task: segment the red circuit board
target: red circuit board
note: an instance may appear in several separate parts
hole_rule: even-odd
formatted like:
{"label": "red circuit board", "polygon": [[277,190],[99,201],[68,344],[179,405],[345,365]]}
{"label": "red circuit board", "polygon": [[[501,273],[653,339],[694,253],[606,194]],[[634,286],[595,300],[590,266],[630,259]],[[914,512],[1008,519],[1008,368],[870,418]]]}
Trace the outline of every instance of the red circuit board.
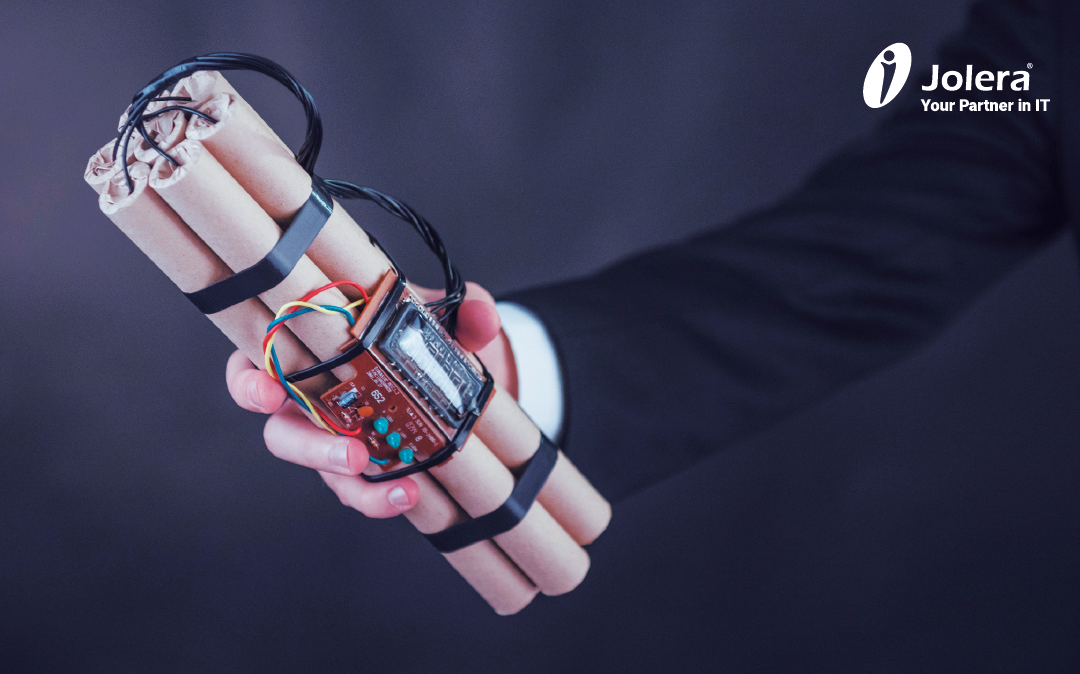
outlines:
{"label": "red circuit board", "polygon": [[[357,377],[340,384],[321,396],[321,400],[343,428],[350,431],[363,428],[356,437],[366,442],[371,456],[389,462],[384,468],[390,468],[400,464],[399,453],[402,449],[411,449],[416,460],[424,460],[447,444],[447,436],[421,412],[416,403],[404,392],[394,376],[368,352],[364,352],[350,363],[357,371]],[[400,448],[394,448],[388,440],[394,432],[400,436]],[[385,430],[380,430],[379,425],[385,425]]]}

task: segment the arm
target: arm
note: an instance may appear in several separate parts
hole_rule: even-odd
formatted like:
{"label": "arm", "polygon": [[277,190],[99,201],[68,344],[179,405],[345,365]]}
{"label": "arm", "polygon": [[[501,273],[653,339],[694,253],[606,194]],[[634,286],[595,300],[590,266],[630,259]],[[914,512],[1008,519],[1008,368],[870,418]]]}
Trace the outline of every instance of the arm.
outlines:
{"label": "arm", "polygon": [[[565,397],[564,447],[583,472],[611,499],[658,480],[709,453],[765,429],[846,384],[893,363],[939,332],[982,292],[1059,231],[1064,218],[1057,163],[1057,113],[930,113],[918,100],[929,77],[917,72],[907,85],[896,114],[873,133],[827,162],[801,189],[776,206],[686,242],[640,255],[589,278],[511,295],[508,299],[528,307],[544,322],[560,357]],[[1057,92],[1058,27],[1049,3],[1015,3],[977,5],[964,33],[935,58],[943,69],[1014,70],[1036,63],[1030,92],[932,92],[933,100],[1046,98]]]}

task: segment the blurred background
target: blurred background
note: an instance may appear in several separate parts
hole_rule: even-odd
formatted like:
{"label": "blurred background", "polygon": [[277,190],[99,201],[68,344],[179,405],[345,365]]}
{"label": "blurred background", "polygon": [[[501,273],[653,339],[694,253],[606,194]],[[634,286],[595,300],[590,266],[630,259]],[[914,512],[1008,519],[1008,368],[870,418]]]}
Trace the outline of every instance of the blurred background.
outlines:
{"label": "blurred background", "polygon": [[[883,46],[903,40],[914,52],[913,79],[930,64],[933,46],[963,25],[967,2],[544,2],[145,2],[137,3],[0,3],[0,297],[7,308],[0,320],[0,658],[10,672],[334,671],[423,672],[1075,670],[1078,661],[1080,414],[1080,296],[1073,240],[1063,237],[993,289],[926,350],[771,431],[617,504],[611,528],[592,548],[593,571],[570,596],[539,599],[515,618],[498,618],[404,520],[371,521],[341,506],[314,473],[273,459],[261,444],[261,418],[231,405],[222,374],[231,346],[99,211],[81,175],[88,157],[115,134],[117,117],[140,86],[184,57],[220,50],[255,52],[283,64],[311,91],[322,112],[326,138],[318,173],[375,187],[405,200],[438,225],[459,268],[497,294],[590,273],[626,255],[722,224],[785,195],[822,159],[884,118],[861,101],[861,80]],[[347,205],[416,279],[437,284],[436,266],[413,233],[368,204]],[[293,148],[301,141],[303,111],[284,89],[251,73],[228,78]]]}

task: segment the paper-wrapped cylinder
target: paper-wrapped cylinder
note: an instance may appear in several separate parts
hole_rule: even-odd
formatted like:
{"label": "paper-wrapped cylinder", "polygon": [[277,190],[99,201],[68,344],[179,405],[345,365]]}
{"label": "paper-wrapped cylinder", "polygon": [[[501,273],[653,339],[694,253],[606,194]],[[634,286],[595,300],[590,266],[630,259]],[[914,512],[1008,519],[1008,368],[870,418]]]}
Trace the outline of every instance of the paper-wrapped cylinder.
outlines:
{"label": "paper-wrapped cylinder", "polygon": [[[189,138],[201,141],[219,161],[238,181],[271,218],[280,224],[288,223],[311,194],[311,178],[299,165],[289,150],[263,133],[253,110],[236,94],[224,94],[213,97],[202,109],[219,121],[213,125],[201,119],[194,120],[188,133]],[[375,285],[390,267],[389,261],[368,239],[342,206],[336,203],[332,214],[306,253],[328,277],[337,280],[351,280],[367,287]]]}
{"label": "paper-wrapped cylinder", "polygon": [[[443,554],[449,562],[493,608],[499,615],[509,615],[519,612],[537,595],[538,589],[493,542],[485,540],[453,552]],[[435,533],[468,520],[468,516],[438,484],[428,476],[422,473],[412,476],[420,489],[420,497],[416,505],[405,513],[406,518],[423,534]]]}
{"label": "paper-wrapped cylinder", "polygon": [[[154,166],[149,185],[166,200],[201,239],[234,271],[240,271],[260,261],[280,239],[280,229],[251,198],[237,182],[198,141],[187,139],[169,152],[180,162],[178,167],[160,157]],[[347,324],[342,321],[330,321],[319,315],[311,314],[291,320],[288,328],[323,361],[339,354],[338,348],[348,339]],[[294,269],[281,283],[259,296],[274,313],[286,304],[330,282],[307,256],[302,256]],[[346,298],[336,289],[330,289],[312,298],[313,303],[345,306]],[[356,373],[350,364],[334,369],[335,376],[342,380],[352,379]]]}
{"label": "paper-wrapped cylinder", "polygon": [[[151,168],[146,163],[134,163],[128,168],[135,188],[130,192],[122,173],[115,172],[98,200],[101,209],[135,245],[184,292],[194,291],[227,277],[233,273],[162,199],[156,192],[147,188]],[[260,301],[251,299],[210,316],[211,321],[254,363],[262,366],[262,338],[273,315]],[[314,357],[289,333],[283,331],[278,340],[283,367],[302,368],[315,363]],[[306,383],[314,390],[333,385],[331,379],[325,378],[319,381]]]}
{"label": "paper-wrapped cylinder", "polygon": [[112,154],[115,143],[115,139],[104,146],[89,159],[84,174],[84,179],[99,195],[107,189],[109,181],[117,174],[121,172],[122,167],[121,163],[112,159]]}
{"label": "paper-wrapped cylinder", "polygon": [[[556,464],[538,496],[538,500],[572,536],[581,545],[593,542],[607,528],[612,512],[609,503],[603,498],[560,450]],[[516,470],[531,458],[539,445],[541,433],[508,393],[496,388],[485,414],[478,420],[475,431],[488,445],[503,464]]]}
{"label": "paper-wrapped cylinder", "polygon": [[[507,532],[497,535],[493,539],[546,595],[557,595],[571,591],[583,580],[590,566],[589,556],[555,520],[539,502],[534,502],[521,522]],[[447,490],[470,516],[477,517],[487,514],[502,505],[510,495],[514,485],[513,477],[474,433],[449,461],[429,471]]]}

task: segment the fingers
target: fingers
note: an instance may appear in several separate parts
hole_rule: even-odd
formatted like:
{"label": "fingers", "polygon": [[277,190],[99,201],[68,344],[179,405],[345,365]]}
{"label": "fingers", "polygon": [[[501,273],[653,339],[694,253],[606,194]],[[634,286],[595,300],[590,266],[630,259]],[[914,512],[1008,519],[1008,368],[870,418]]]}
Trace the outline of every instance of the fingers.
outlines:
{"label": "fingers", "polygon": [[245,355],[238,349],[229,357],[226,368],[226,382],[230,393],[237,405],[246,410],[261,413],[272,413],[279,409],[287,396],[283,387],[269,374],[255,368]]}
{"label": "fingers", "polygon": [[487,345],[499,335],[501,324],[500,318],[495,306],[494,298],[483,287],[468,281],[466,296],[458,311],[456,337],[464,349],[474,352],[478,351]]}
{"label": "fingers", "polygon": [[405,478],[377,484],[368,483],[359,477],[324,472],[320,475],[339,498],[342,504],[355,509],[371,518],[383,518],[395,516],[411,508],[419,499],[419,490],[415,482],[409,478]]}
{"label": "fingers", "polygon": [[344,436],[333,435],[315,426],[294,402],[290,401],[269,418],[264,428],[264,439],[267,447],[275,457],[320,471],[349,475],[356,475],[368,464],[368,449],[361,440]]}
{"label": "fingers", "polygon": [[377,484],[368,483],[356,475],[368,464],[368,452],[364,443],[358,439],[332,435],[314,426],[294,402],[289,401],[268,419],[264,429],[264,439],[269,450],[278,458],[317,470],[343,503],[370,517],[385,518],[399,514],[415,505],[419,497],[418,487],[411,479],[405,478]]}
{"label": "fingers", "polygon": [[484,364],[498,386],[511,395],[514,399],[518,401],[519,387],[515,357],[513,350],[507,337],[500,332],[499,336],[483,348],[475,351]]}

